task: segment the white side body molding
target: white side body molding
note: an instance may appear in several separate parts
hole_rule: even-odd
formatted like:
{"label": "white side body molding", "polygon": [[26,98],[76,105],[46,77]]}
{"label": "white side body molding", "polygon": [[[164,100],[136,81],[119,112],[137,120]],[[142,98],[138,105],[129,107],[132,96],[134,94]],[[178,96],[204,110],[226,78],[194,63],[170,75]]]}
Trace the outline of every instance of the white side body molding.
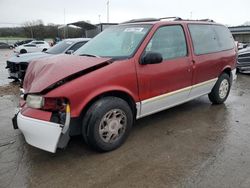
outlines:
{"label": "white side body molding", "polygon": [[201,83],[178,90],[158,96],[148,99],[142,101],[138,103],[137,104],[137,119],[150,115],[155,113],[178,105],[187,102],[196,98],[207,94],[210,93],[215,84],[218,79],[219,78],[215,78]]}

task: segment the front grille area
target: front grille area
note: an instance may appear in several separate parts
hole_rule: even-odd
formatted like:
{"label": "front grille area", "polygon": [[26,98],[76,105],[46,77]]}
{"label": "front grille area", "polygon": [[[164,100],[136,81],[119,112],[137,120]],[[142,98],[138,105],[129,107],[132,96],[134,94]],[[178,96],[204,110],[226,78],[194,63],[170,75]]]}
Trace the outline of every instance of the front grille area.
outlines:
{"label": "front grille area", "polygon": [[20,63],[20,70],[22,71],[26,71],[27,67],[28,67],[28,63]]}
{"label": "front grille area", "polygon": [[249,53],[245,53],[247,54],[241,54],[237,56],[244,58],[242,57],[249,57],[250,55]]}
{"label": "front grille area", "polygon": [[13,62],[7,61],[7,67],[5,68],[9,68],[9,69],[11,73],[15,73],[19,71],[19,65]]}
{"label": "front grille area", "polygon": [[240,57],[239,55],[238,60],[238,62],[243,63],[250,63],[250,56],[246,57]]}

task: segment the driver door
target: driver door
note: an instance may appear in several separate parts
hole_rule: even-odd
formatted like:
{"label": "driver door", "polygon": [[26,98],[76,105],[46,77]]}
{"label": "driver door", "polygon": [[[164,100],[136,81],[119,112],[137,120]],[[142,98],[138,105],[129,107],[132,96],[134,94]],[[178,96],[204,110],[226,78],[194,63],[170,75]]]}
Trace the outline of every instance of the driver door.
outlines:
{"label": "driver door", "polygon": [[183,28],[181,25],[170,25],[168,26],[162,26],[157,29],[141,56],[142,57],[149,52],[156,52],[161,54],[163,58],[162,62],[158,64],[152,64],[142,65],[138,63],[137,68],[139,91],[139,95],[141,102],[141,108],[140,117],[148,115],[162,110],[181,103],[188,99],[188,95],[191,89],[192,73],[192,58],[188,51],[188,47],[185,36]]}

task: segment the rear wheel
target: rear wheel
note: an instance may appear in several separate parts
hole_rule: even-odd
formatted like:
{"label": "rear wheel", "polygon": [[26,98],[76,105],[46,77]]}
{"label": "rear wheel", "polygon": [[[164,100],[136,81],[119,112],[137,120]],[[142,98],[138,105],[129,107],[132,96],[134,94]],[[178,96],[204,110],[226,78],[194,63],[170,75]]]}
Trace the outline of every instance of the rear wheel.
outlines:
{"label": "rear wheel", "polygon": [[132,111],[130,107],[127,102],[122,99],[115,97],[106,97],[99,100],[92,105],[87,112],[83,120],[83,136],[89,145],[94,149],[100,151],[110,151],[115,149],[122,145],[128,136],[133,123],[133,116]]}
{"label": "rear wheel", "polygon": [[46,48],[41,51],[44,52],[48,50]]}
{"label": "rear wheel", "polygon": [[21,54],[27,53],[27,50],[23,49],[21,50],[20,51]]}
{"label": "rear wheel", "polygon": [[213,104],[220,104],[224,102],[227,98],[229,94],[231,86],[230,78],[228,74],[224,73],[219,77],[219,79],[217,81],[210,94],[208,95],[210,100]]}

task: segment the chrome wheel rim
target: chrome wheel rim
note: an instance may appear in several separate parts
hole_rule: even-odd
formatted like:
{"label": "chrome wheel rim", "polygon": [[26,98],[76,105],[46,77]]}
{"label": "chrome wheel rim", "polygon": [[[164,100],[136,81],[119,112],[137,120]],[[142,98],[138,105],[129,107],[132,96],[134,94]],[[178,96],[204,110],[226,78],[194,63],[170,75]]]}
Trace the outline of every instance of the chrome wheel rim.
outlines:
{"label": "chrome wheel rim", "polygon": [[221,99],[224,99],[227,95],[229,88],[229,84],[228,80],[224,79],[221,83],[219,89],[219,95]]}
{"label": "chrome wheel rim", "polygon": [[127,125],[127,118],[125,114],[122,110],[118,109],[112,109],[105,114],[101,120],[99,127],[99,135],[103,142],[104,141],[106,143],[112,143],[120,139],[124,133]]}

